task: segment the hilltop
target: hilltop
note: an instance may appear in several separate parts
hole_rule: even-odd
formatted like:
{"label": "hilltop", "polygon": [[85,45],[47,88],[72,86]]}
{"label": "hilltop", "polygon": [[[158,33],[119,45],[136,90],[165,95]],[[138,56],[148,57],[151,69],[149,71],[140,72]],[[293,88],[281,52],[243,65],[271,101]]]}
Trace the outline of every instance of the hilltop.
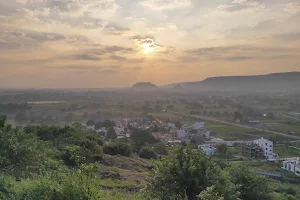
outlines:
{"label": "hilltop", "polygon": [[150,90],[155,89],[158,87],[150,82],[140,82],[135,84],[132,86],[132,89],[139,90]]}

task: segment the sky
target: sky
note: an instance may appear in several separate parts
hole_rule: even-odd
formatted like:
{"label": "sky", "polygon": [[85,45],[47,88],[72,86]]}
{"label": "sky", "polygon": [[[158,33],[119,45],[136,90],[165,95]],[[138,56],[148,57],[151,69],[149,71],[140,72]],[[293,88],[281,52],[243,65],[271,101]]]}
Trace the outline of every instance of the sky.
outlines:
{"label": "sky", "polygon": [[149,81],[157,85],[190,81],[197,81],[216,76],[265,74],[279,72],[300,71],[300,0],[0,0],[0,88],[101,88],[130,86],[137,82],[144,82]]}

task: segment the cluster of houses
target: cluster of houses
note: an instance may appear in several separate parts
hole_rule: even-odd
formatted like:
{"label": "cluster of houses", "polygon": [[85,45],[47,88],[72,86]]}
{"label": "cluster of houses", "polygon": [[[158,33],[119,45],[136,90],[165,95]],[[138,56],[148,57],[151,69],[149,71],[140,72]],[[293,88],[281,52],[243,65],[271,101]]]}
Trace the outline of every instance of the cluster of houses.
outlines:
{"label": "cluster of houses", "polygon": [[[128,137],[127,132],[128,120],[126,119],[122,119],[120,120],[116,120],[115,122],[115,126],[113,127],[116,134],[117,134],[118,138],[121,138]],[[94,131],[98,133],[103,133],[105,136],[106,138],[108,130],[108,129],[104,127],[98,128],[94,127],[96,126],[94,125],[90,126],[85,127],[89,130]]]}
{"label": "cluster of houses", "polygon": [[222,139],[218,138],[211,138],[209,141],[201,145],[199,145],[199,148],[201,148],[205,154],[210,155],[216,155],[217,151],[216,146],[223,143],[229,145],[227,146],[232,146],[237,143],[240,144],[242,153],[243,156],[250,159],[261,159],[274,160],[277,158],[277,154],[274,154],[273,149],[273,142],[269,140],[262,138],[256,140],[250,141],[226,141]]}

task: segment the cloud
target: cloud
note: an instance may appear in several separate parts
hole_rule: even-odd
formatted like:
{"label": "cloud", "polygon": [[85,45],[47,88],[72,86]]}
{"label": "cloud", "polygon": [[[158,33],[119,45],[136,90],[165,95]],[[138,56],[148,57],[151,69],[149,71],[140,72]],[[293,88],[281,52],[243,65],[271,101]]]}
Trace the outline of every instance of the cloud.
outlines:
{"label": "cloud", "polygon": [[113,35],[122,35],[129,36],[133,35],[132,31],[128,28],[124,28],[119,26],[113,25],[108,25],[110,26],[106,26],[105,29],[106,33]]}
{"label": "cloud", "polygon": [[77,55],[73,55],[66,58],[69,58],[75,60],[86,60],[97,61],[102,60],[101,58],[95,55],[91,54],[79,54]]}
{"label": "cloud", "polygon": [[265,9],[265,5],[260,3],[256,1],[242,0],[233,0],[231,3],[227,4],[220,5],[216,8],[221,11],[232,12],[248,9],[254,9],[252,10],[258,11],[264,9]]}
{"label": "cloud", "polygon": [[163,47],[155,43],[154,39],[150,38],[140,38],[138,39],[134,39],[134,41],[138,48],[142,50],[149,48],[153,49],[151,50],[154,51],[159,51],[163,50]]}
{"label": "cloud", "polygon": [[130,68],[135,71],[138,71],[142,70],[142,67],[132,67],[134,68]]}
{"label": "cloud", "polygon": [[54,33],[38,32],[20,30],[16,31],[12,30],[0,30],[0,41],[2,41],[1,45],[1,49],[4,48],[10,49],[31,48],[40,45],[45,42],[51,42],[58,41],[67,40],[67,37],[63,35]]}
{"label": "cloud", "polygon": [[154,10],[162,10],[173,9],[182,7],[186,7],[191,6],[191,0],[144,0],[140,2],[140,5],[147,7]]}
{"label": "cloud", "polygon": [[126,61],[127,59],[127,58],[120,56],[114,55],[112,55],[108,57],[108,59],[120,61]]}
{"label": "cloud", "polygon": [[245,56],[233,56],[229,57],[224,58],[229,61],[241,61],[253,59],[253,57]]}
{"label": "cloud", "polygon": [[298,33],[292,33],[286,34],[276,35],[272,37],[276,40],[294,41],[296,41],[300,40],[300,32],[296,32]]}
{"label": "cloud", "polygon": [[296,57],[300,54],[300,49],[276,48],[261,47],[249,46],[226,46],[222,47],[218,47],[200,48],[192,50],[187,50],[186,53],[187,55],[180,58],[181,61],[186,62],[199,62],[202,60],[213,60],[236,61],[257,60],[264,59],[269,60],[273,60],[276,58],[284,59],[287,58],[287,52],[289,52],[291,57]]}

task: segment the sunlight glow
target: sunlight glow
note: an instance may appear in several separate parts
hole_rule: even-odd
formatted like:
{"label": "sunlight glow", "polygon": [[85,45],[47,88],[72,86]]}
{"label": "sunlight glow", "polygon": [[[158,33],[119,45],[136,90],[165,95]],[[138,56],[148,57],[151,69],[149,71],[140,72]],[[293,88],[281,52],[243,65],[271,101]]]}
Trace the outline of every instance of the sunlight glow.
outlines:
{"label": "sunlight glow", "polygon": [[149,53],[153,52],[153,47],[148,46],[150,45],[145,44],[144,46],[143,44],[143,50],[145,54],[149,54]]}

